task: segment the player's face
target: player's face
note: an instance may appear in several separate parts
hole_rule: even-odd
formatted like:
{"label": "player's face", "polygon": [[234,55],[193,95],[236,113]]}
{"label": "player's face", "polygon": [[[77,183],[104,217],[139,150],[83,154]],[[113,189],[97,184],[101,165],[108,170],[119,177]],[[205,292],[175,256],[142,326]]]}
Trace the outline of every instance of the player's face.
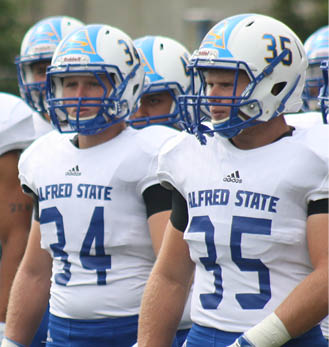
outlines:
{"label": "player's face", "polygon": [[[206,90],[207,96],[216,97],[215,99],[209,99],[209,102],[224,103],[231,103],[231,101],[227,99],[221,99],[221,97],[233,97],[234,91],[235,71],[229,70],[222,69],[218,70],[209,70],[204,73],[206,85]],[[212,119],[216,121],[222,120],[228,118],[230,114],[230,106],[216,105],[210,106],[210,110]],[[241,94],[250,82],[248,75],[244,71],[240,71],[239,73],[237,86],[235,94],[237,96],[241,95]]]}
{"label": "player's face", "polygon": [[[89,76],[68,76],[63,79],[63,98],[99,98],[104,96],[104,88],[99,82],[96,77],[91,75]],[[97,104],[101,102],[100,100],[82,100],[81,103],[82,105],[79,110],[79,117],[84,118],[96,115],[99,111],[99,107],[87,106],[82,106],[89,103]],[[108,79],[104,76],[100,76],[101,79],[107,91],[107,96],[111,93],[112,87]],[[76,118],[77,110],[77,106],[73,107],[68,107],[67,110],[70,116]],[[67,104],[73,103],[69,100],[63,103]]]}
{"label": "player's face", "polygon": [[310,65],[306,72],[306,78],[308,81],[309,93],[311,97],[316,98],[318,97],[320,89],[320,80],[322,83],[322,73],[319,64]]}
{"label": "player's face", "polygon": [[46,72],[47,68],[50,64],[50,61],[42,61],[34,63],[31,64],[31,69],[34,83],[35,82],[45,82],[46,78]]}
{"label": "player's face", "polygon": [[[169,113],[173,102],[173,98],[169,92],[165,91],[166,92],[153,93],[149,94],[145,94],[141,97],[140,106],[136,113],[130,118],[134,119],[148,117],[165,115]],[[155,123],[160,122],[166,120],[161,118],[162,119],[154,119],[150,120],[150,123]]]}

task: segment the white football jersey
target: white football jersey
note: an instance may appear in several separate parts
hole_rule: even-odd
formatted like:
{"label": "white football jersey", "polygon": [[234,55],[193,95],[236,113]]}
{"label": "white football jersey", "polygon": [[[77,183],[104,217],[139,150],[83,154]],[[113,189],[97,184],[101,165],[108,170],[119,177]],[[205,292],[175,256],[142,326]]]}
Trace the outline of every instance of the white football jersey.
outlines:
{"label": "white football jersey", "polygon": [[41,247],[48,251],[53,257],[50,312],[60,317],[78,319],[92,319],[134,315],[138,313],[144,287],[155,259],[147,222],[146,209],[142,194],[148,187],[159,183],[156,173],[158,152],[161,145],[169,138],[178,134],[174,130],[161,126],[152,126],[152,129],[135,130],[129,127],[109,141],[87,149],[79,149],[71,143],[72,134],[62,134],[51,132],[36,140],[22,155],[19,164],[19,175],[22,185],[28,186],[39,198],[39,210],[41,230]]}
{"label": "white football jersey", "polygon": [[[286,122],[290,125],[297,127],[307,128],[312,126],[316,124],[323,123],[323,119],[322,114],[321,112],[307,112],[305,113],[286,114],[285,116]],[[321,324],[321,328],[324,335],[328,340],[329,336],[329,317],[326,317],[322,322]]]}
{"label": "white football jersey", "polygon": [[307,128],[313,126],[313,125],[323,123],[322,113],[320,112],[306,112],[304,113],[297,113],[285,114],[284,117],[287,123],[292,126],[297,127]]}
{"label": "white football jersey", "polygon": [[20,98],[14,95],[0,92],[1,115],[0,120],[0,155],[13,150],[21,150],[26,148],[36,137],[32,114],[33,112],[29,106]]}
{"label": "white football jersey", "polygon": [[194,136],[182,133],[179,137],[168,142],[160,152],[158,174],[160,181],[172,185],[185,197],[188,206],[189,222],[183,237],[188,243],[192,260],[196,263],[196,269],[191,310],[192,321],[200,325],[226,331],[238,332],[245,331],[259,322],[275,309],[285,298],[312,270],[307,248],[306,233],[307,206],[310,200],[328,199],[328,127],[321,124],[308,129],[296,129],[293,134],[269,145],[249,150],[239,150],[229,141],[217,135],[207,138],[207,144],[203,147]]}
{"label": "white football jersey", "polygon": [[33,116],[34,126],[37,138],[55,129],[51,124],[51,123],[41,116],[39,112],[34,112]]}

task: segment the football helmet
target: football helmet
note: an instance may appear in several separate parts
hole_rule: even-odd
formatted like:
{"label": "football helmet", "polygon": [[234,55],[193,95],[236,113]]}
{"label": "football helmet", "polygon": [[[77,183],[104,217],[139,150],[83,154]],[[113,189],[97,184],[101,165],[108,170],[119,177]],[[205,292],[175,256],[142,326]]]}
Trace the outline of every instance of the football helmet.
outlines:
{"label": "football helmet", "polygon": [[173,100],[169,114],[163,114],[155,116],[144,115],[145,117],[128,119],[128,123],[135,128],[142,128],[151,124],[151,122],[158,124],[173,126],[179,119],[179,115],[178,96],[190,92],[191,79],[190,78],[190,72],[186,69],[190,55],[189,51],[181,44],[175,40],[167,37],[159,36],[146,36],[133,41],[140,55],[145,72],[145,81],[144,88],[140,96],[140,99],[143,95],[156,93],[169,92]]}
{"label": "football helmet", "polygon": [[21,95],[28,104],[42,115],[47,113],[45,102],[45,85],[46,75],[43,82],[35,81],[32,72],[32,65],[39,62],[51,62],[52,56],[61,39],[74,30],[83,25],[83,23],[75,18],[64,16],[57,16],[55,17],[49,17],[38,22],[29,29],[23,38],[20,51],[20,55],[15,59],[17,69],[18,81]]}
{"label": "football helmet", "polygon": [[306,72],[306,80],[304,89],[303,94],[303,111],[312,111],[319,110],[318,96],[320,90],[323,85],[323,76],[320,67],[322,61],[329,58],[329,26],[324,26],[316,31],[305,41],[304,46],[308,60],[309,66]]}
{"label": "football helmet", "polygon": [[[140,58],[131,38],[120,29],[101,24],[91,24],[83,27],[65,37],[57,47],[53,56],[51,65],[47,71],[47,99],[51,120],[60,132],[77,132],[87,136],[98,133],[110,126],[122,121],[136,109],[136,100],[143,88],[144,76],[144,71],[140,62]],[[74,97],[68,98],[63,96],[63,78],[70,76],[92,76],[96,78],[104,91],[102,97]],[[97,114],[87,117],[81,116],[80,107],[97,107]],[[77,110],[75,116],[69,115],[69,108]],[[104,78],[111,89],[107,88]]]}
{"label": "football helmet", "polygon": [[[192,91],[192,95],[180,96],[179,101],[182,113],[182,123],[187,131],[196,135],[202,144],[206,142],[205,133],[212,135],[215,131],[227,138],[235,137],[245,128],[267,121],[283,113],[298,112],[302,105],[301,96],[305,80],[305,72],[308,64],[305,52],[301,42],[294,32],[281,22],[273,18],[258,14],[241,14],[224,19],[217,24],[207,33],[198,50],[193,53],[188,67],[196,71],[201,79],[201,88],[197,91]],[[248,75],[250,82],[241,95],[222,96],[219,104],[217,96],[207,96],[207,87],[203,72],[215,69],[227,69],[235,72],[234,90],[236,90],[239,71],[243,70]],[[212,121],[212,126],[207,126],[202,122],[211,119],[210,109],[212,105],[226,106],[230,108],[230,115],[221,122]]]}
{"label": "football helmet", "polygon": [[323,122],[328,125],[328,119],[327,119],[329,111],[329,59],[325,60],[323,60],[320,66],[321,69],[323,74],[323,84],[320,90],[319,99],[319,103],[320,105],[323,118]]}

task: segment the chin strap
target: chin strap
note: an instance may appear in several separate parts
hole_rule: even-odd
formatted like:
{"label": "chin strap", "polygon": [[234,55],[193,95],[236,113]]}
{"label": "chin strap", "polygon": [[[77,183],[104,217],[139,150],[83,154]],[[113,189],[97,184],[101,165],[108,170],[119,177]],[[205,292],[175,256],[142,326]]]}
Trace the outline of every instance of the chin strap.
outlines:
{"label": "chin strap", "polygon": [[288,49],[284,49],[277,57],[273,59],[271,63],[265,67],[261,73],[255,78],[256,84],[257,84],[261,81],[267,76],[271,74],[276,66],[284,59],[289,52],[289,50]]}

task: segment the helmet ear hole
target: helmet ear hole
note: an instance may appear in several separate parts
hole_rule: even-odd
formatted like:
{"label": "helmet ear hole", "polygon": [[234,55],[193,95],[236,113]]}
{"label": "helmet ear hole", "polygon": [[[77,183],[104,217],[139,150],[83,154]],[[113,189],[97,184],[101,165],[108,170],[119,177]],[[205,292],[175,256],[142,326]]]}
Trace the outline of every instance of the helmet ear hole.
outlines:
{"label": "helmet ear hole", "polygon": [[284,89],[287,84],[287,82],[279,82],[281,83],[277,83],[272,87],[271,92],[271,94],[275,96],[279,94],[280,94],[280,92]]}
{"label": "helmet ear hole", "polygon": [[133,95],[135,95],[138,90],[140,86],[141,85],[138,84],[134,85],[133,90]]}

